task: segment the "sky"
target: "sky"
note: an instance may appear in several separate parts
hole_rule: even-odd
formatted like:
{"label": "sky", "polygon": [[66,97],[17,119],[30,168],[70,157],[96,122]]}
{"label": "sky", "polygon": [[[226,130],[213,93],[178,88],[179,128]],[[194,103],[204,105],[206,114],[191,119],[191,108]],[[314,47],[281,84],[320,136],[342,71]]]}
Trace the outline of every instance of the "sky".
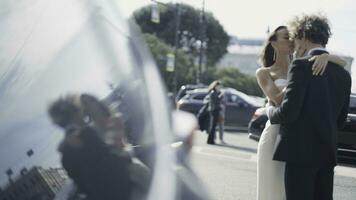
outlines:
{"label": "sky", "polygon": [[[289,0],[205,0],[205,7],[206,11],[211,12],[219,21],[229,35],[233,35],[242,38],[259,38],[263,39],[267,37],[266,31],[269,26],[271,30],[280,25],[286,25],[295,16],[303,14],[321,13],[327,16],[330,22],[333,35],[330,39],[327,48],[332,52],[356,58],[356,27],[353,25],[356,21],[356,1],[354,0]],[[120,8],[125,17],[130,17],[133,11],[143,6],[152,4],[151,0],[131,0],[127,1],[121,0],[120,4]],[[188,4],[200,9],[203,4],[203,0],[160,0],[165,3],[175,2]],[[356,61],[354,61],[352,73],[356,81]],[[353,84],[355,91],[356,89],[356,84]]]}
{"label": "sky", "polygon": [[[330,21],[333,34],[328,47],[334,51],[349,55],[356,53],[356,47],[350,45],[356,45],[356,28],[352,25],[356,20],[356,0],[297,0],[299,1],[284,0],[205,0],[205,6],[206,10],[212,13],[220,22],[229,35],[233,35],[245,38],[265,38],[267,27],[272,30],[279,25],[284,25],[295,16],[303,14],[307,14],[320,12],[327,16]],[[126,2],[122,1],[120,7],[125,17],[129,17],[133,11],[143,6],[151,4],[151,0],[131,0]],[[204,0],[185,0],[173,1],[161,0],[161,2],[179,2],[188,4],[200,9]]]}

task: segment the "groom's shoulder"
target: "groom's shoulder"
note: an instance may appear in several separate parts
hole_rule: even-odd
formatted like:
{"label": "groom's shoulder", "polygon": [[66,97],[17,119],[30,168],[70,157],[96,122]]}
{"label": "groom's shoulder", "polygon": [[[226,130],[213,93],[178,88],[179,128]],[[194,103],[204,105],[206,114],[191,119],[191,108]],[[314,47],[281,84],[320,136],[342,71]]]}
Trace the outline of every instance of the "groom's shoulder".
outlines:
{"label": "groom's shoulder", "polygon": [[312,57],[310,56],[304,56],[306,57],[302,57],[294,59],[291,64],[291,67],[297,67],[306,66],[310,65],[311,62],[308,60]]}
{"label": "groom's shoulder", "polygon": [[298,58],[296,58],[291,62],[294,63],[303,64],[310,63],[310,61],[309,60],[313,57],[309,55],[307,56],[302,57]]}

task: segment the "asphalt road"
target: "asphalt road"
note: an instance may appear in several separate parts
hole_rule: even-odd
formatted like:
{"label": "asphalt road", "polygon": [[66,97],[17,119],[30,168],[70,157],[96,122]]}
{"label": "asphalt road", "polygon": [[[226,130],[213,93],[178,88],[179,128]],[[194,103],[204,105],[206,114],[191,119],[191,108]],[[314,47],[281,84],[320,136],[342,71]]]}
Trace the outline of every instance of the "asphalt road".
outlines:
{"label": "asphalt road", "polygon": [[[256,195],[256,162],[257,142],[254,141],[248,138],[247,133],[235,132],[225,132],[225,138],[226,144],[220,144],[218,139],[217,141],[217,145],[207,145],[206,143],[207,134],[199,132],[195,136],[195,144],[192,151],[191,162],[194,170],[204,183],[207,189],[214,200],[254,200]],[[334,196],[335,200],[356,200],[356,165],[343,164],[335,167]]]}

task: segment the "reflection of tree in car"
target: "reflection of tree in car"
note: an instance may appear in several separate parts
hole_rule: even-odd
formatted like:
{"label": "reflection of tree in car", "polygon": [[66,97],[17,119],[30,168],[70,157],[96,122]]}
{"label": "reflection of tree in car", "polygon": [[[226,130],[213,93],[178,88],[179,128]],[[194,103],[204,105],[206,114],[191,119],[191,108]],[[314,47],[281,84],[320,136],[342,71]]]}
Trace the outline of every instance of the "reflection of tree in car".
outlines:
{"label": "reflection of tree in car", "polygon": [[[127,151],[114,145],[105,143],[106,131],[116,126],[110,126],[111,115],[108,108],[99,102],[95,97],[86,94],[82,95],[69,96],[59,99],[52,104],[49,109],[49,114],[53,122],[65,130],[66,135],[59,149],[62,155],[62,164],[81,192],[85,194],[88,200],[109,199],[144,199],[149,187],[150,177],[148,169],[141,163],[135,162]],[[117,133],[120,130],[112,130]]]}

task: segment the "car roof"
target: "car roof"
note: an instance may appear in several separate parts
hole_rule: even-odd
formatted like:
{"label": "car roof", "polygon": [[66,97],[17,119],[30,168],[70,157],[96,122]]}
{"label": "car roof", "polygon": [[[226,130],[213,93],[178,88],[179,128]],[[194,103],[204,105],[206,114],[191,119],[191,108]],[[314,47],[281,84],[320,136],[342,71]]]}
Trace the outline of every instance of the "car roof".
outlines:
{"label": "car roof", "polygon": [[188,91],[187,90],[187,94],[203,93],[208,93],[208,88],[199,88],[197,89],[192,90]]}
{"label": "car roof", "polygon": [[[225,93],[235,94],[244,100],[248,103],[254,106],[259,107],[263,106],[264,104],[264,98],[260,97],[256,97],[250,96],[244,93],[233,88],[222,88],[222,91]],[[189,91],[187,91],[187,95],[201,94],[206,93],[206,95],[209,91],[208,88],[200,88]]]}

